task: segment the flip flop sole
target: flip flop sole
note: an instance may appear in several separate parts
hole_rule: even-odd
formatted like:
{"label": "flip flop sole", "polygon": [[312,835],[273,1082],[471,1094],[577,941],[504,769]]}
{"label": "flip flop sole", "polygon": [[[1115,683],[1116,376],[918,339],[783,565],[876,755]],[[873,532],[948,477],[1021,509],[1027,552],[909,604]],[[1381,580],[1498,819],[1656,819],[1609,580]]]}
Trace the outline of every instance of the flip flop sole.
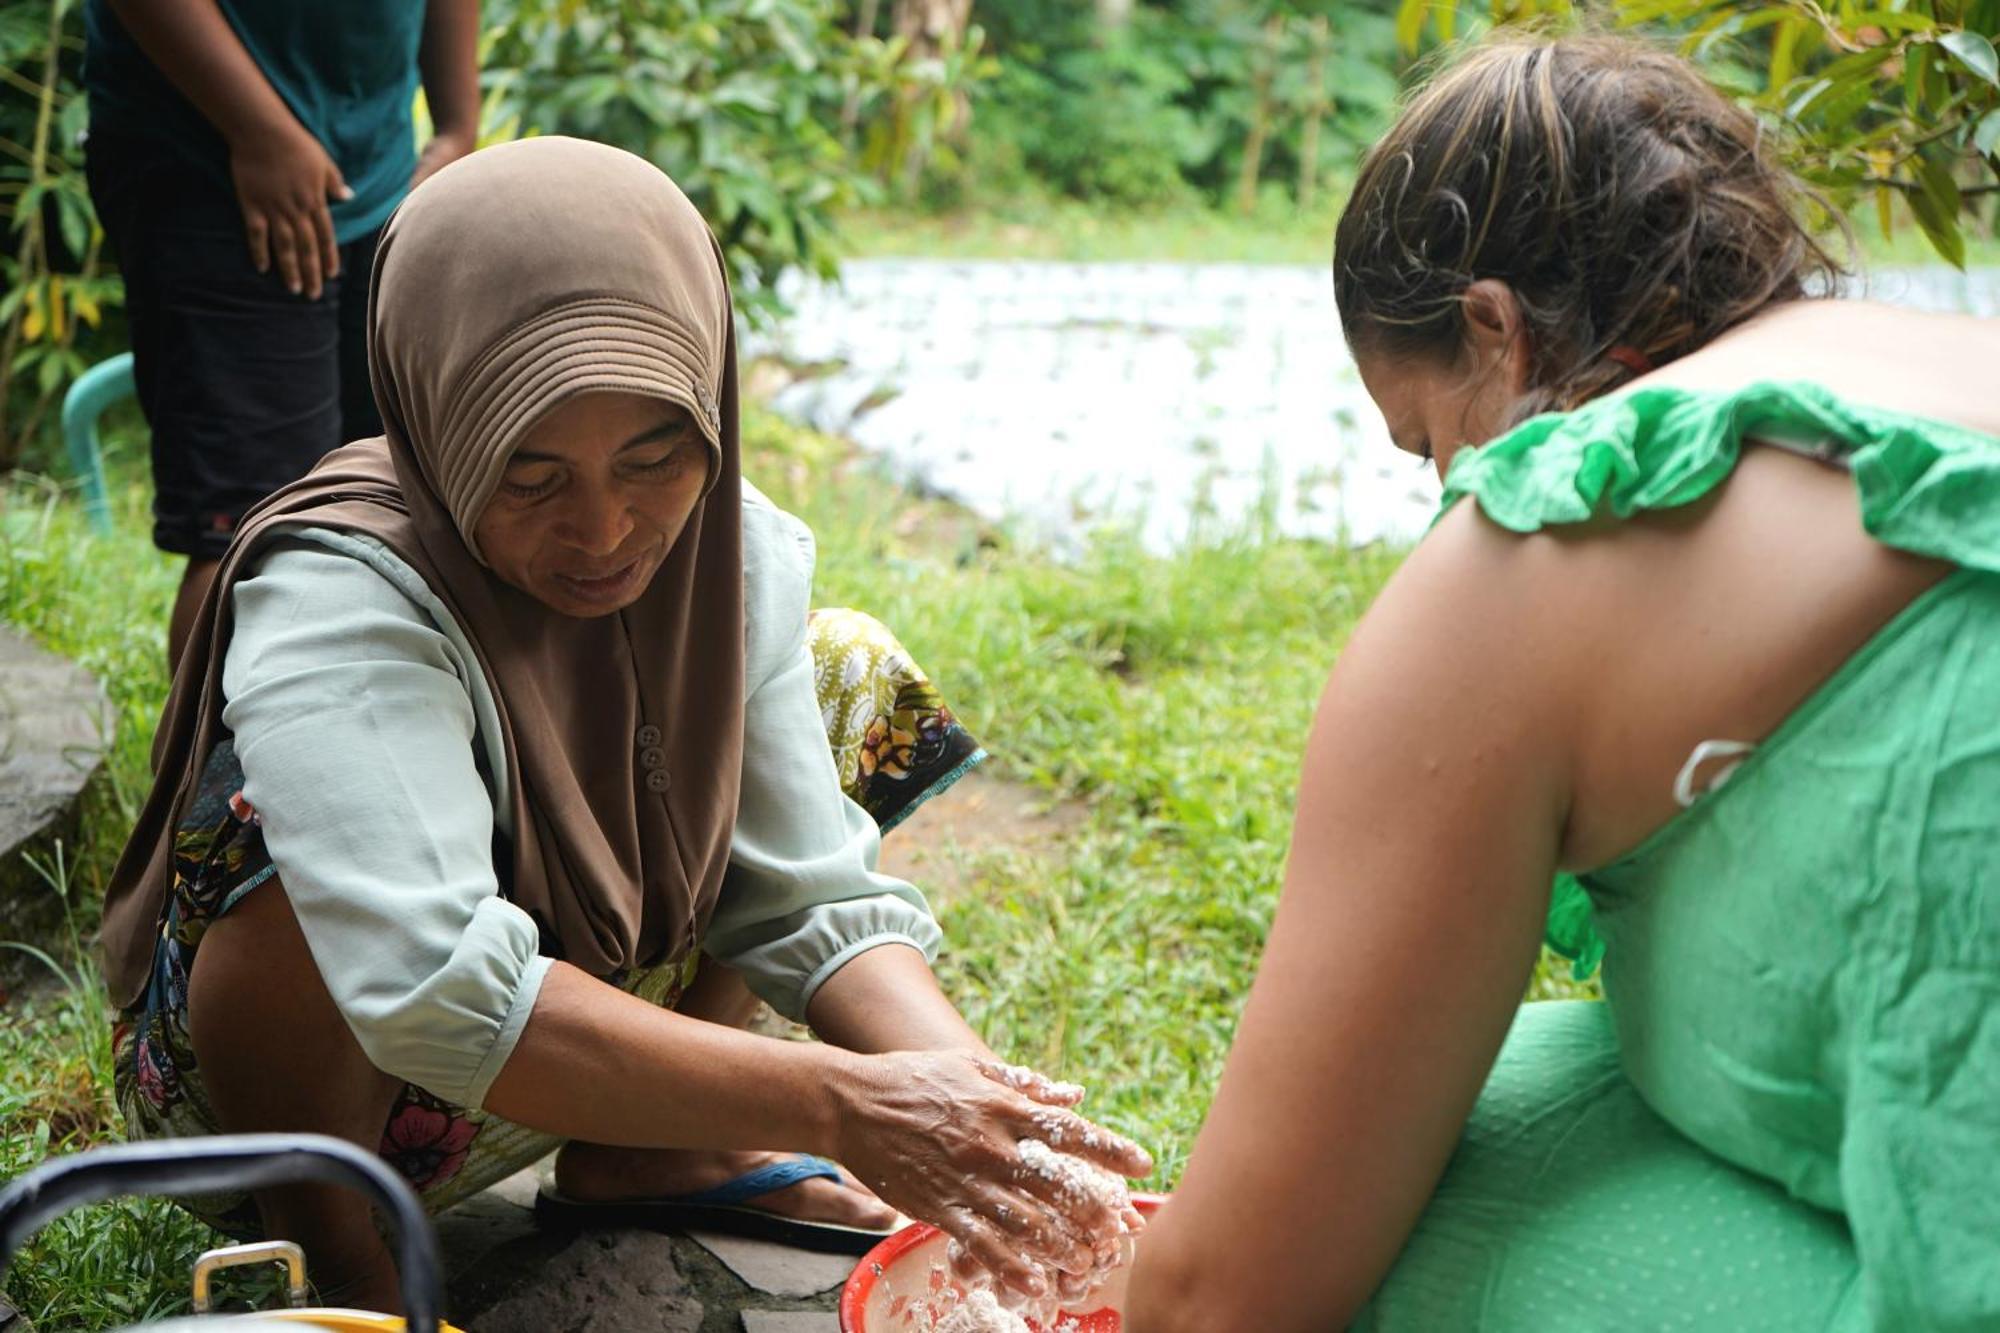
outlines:
{"label": "flip flop sole", "polygon": [[679,1203],[657,1200],[586,1202],[567,1198],[545,1190],[536,1197],[537,1218],[556,1225],[580,1229],[616,1226],[683,1232],[706,1231],[758,1239],[817,1252],[861,1256],[893,1233],[790,1218],[745,1206]]}

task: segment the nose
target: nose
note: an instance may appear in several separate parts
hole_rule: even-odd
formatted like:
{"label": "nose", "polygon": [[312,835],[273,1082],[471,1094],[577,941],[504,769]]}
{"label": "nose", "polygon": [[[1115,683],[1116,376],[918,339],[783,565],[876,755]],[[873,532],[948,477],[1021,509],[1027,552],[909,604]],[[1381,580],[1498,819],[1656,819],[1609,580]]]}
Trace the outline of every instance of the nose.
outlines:
{"label": "nose", "polygon": [[565,544],[582,555],[597,558],[607,557],[617,552],[634,529],[635,523],[629,508],[614,495],[584,496],[565,510],[556,534]]}

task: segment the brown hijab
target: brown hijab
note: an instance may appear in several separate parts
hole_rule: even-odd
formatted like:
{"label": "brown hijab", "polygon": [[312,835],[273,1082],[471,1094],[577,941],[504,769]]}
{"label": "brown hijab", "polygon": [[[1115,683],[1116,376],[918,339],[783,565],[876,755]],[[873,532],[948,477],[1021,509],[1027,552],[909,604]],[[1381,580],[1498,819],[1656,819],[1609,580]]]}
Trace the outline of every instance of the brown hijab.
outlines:
{"label": "brown hijab", "polygon": [[[387,435],[343,447],[251,512],[235,537],[179,667],[154,746],[155,784],[109,886],[103,932],[112,998],[127,1006],[143,991],[171,883],[174,833],[213,745],[223,738],[221,672],[231,632],[232,587],[278,530],[320,526],[382,541],[421,575],[466,632],[497,703],[511,778],[513,864],[496,866],[506,895],[536,917],[546,949],[599,976],[676,957],[694,948],[721,885],[736,816],[742,751],[744,630],[736,365],[729,295],[719,250],[701,217],[674,183],[643,159],[601,144],[541,137],[482,150],[439,172],[395,212],[376,254],[370,297],[369,364]],[[487,568],[470,535],[519,437],[572,394],[615,389],[652,395],[686,409],[711,445],[710,488],[644,595],[621,613],[592,619],[567,618],[500,580]]]}

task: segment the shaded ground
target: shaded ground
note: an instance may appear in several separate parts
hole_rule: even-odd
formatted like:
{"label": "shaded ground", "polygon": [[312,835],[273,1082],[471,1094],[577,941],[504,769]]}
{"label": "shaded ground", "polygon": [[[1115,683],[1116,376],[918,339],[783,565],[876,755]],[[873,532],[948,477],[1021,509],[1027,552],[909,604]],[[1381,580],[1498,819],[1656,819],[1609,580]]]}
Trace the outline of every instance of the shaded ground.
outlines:
{"label": "shaded ground", "polygon": [[1052,871],[1060,860],[1063,842],[1086,820],[1089,811],[1082,803],[1053,801],[1044,791],[991,775],[983,766],[919,809],[904,828],[884,838],[879,869],[922,888],[935,904],[951,901],[981,884],[981,865],[993,856],[1025,857],[1046,864]]}

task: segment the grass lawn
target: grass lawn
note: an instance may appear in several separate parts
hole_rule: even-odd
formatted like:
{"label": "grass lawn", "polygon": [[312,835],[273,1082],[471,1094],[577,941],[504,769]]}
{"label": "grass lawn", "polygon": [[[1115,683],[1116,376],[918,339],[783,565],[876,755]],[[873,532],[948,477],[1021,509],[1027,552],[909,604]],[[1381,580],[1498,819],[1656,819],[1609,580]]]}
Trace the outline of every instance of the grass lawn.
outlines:
{"label": "grass lawn", "polygon": [[[820,538],[819,604],[865,606],[894,626],[1011,777],[1087,804],[1091,814],[1059,869],[1002,851],[982,854],[969,889],[944,907],[946,984],[999,1050],[1092,1086],[1091,1111],[1154,1149],[1163,1185],[1175,1180],[1211,1092],[1270,918],[1288,837],[1297,761],[1318,691],[1347,634],[1394,568],[1400,553],[1243,537],[1163,560],[1112,534],[1068,565],[989,540],[873,472],[847,446],[750,413],[745,470],[779,502],[808,520]],[[116,533],[91,537],[75,504],[48,484],[17,478],[0,498],[0,615],[93,670],[112,690],[122,721],[116,750],[64,872],[80,931],[88,934],[106,873],[144,787],[151,730],[164,693],[163,634],[177,567],[150,548],[142,484],[122,484]],[[87,959],[59,958],[75,983],[52,998],[0,1012],[0,1175],[119,1134],[109,1099],[107,1018]],[[184,1297],[189,1260],[207,1234],[166,1204],[109,1205],[48,1232],[6,1282],[14,1298],[43,1329],[103,1328],[176,1307]],[[120,472],[137,474],[129,445]],[[925,837],[921,817],[901,836]]]}
{"label": "grass lawn", "polygon": [[[1331,195],[1309,212],[1266,198],[1252,217],[1198,206],[1159,212],[1119,210],[1061,199],[994,200],[963,212],[945,213],[884,209],[854,213],[841,220],[845,251],[857,257],[999,258],[1074,261],[1220,262],[1329,265],[1333,233],[1344,197]],[[1904,224],[1885,241],[1870,209],[1856,220],[1856,235],[1867,267],[1941,264],[1914,224]],[[1968,236],[1968,267],[2000,266],[2000,238]]]}

